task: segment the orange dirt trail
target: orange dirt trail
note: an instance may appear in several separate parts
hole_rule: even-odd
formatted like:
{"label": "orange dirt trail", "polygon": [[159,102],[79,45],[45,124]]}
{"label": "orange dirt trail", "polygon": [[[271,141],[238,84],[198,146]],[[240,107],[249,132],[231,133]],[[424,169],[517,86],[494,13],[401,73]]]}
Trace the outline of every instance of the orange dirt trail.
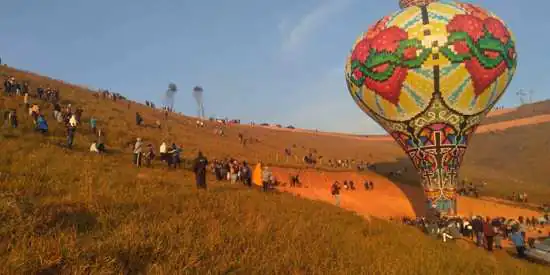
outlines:
{"label": "orange dirt trail", "polygon": [[[341,207],[353,211],[366,218],[372,216],[386,219],[391,217],[416,216],[421,216],[425,214],[424,199],[423,193],[421,188],[405,185],[395,184],[386,178],[371,172],[363,174],[352,172],[328,172],[309,169],[300,171],[300,181],[304,187],[291,188],[287,186],[279,187],[281,191],[289,192],[309,199],[318,200],[334,204],[334,200],[330,193],[331,184],[337,179],[341,183],[345,180],[351,180],[355,183],[356,191],[341,190]],[[470,216],[474,214],[493,217],[498,216],[513,218],[520,216],[540,216],[539,212],[520,208],[491,201],[466,197],[460,197],[458,201],[458,211],[460,216]],[[290,175],[296,174],[299,170],[273,167],[272,171],[279,181],[288,184]],[[366,178],[374,182],[374,190],[368,192],[363,185]]]}

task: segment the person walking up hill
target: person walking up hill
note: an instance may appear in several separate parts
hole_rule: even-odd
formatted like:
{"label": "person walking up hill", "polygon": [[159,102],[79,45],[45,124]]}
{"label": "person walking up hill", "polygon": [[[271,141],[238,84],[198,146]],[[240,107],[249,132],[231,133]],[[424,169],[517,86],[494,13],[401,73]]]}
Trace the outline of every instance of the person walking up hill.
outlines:
{"label": "person walking up hill", "polygon": [[97,127],[96,129],[97,123],[97,121],[95,117],[93,115],[90,119],[90,127],[93,134],[96,134],[97,132]]}

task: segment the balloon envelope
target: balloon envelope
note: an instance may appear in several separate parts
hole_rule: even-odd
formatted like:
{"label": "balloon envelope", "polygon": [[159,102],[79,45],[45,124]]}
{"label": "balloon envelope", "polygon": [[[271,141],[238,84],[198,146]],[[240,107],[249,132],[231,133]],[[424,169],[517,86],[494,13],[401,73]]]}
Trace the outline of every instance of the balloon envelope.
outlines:
{"label": "balloon envelope", "polygon": [[420,175],[427,200],[427,206],[436,208],[445,214],[454,214],[456,210],[456,189],[458,178],[458,170],[471,137],[481,120],[503,94],[514,75],[516,64],[515,40],[503,22],[494,15],[474,5],[448,1],[400,1],[401,6],[405,2],[423,2],[421,6],[411,5],[391,15],[381,19],[358,38],[346,63],[346,78],[349,92],[361,109],[381,125],[399,144],[409,156]]}
{"label": "balloon envelope", "polygon": [[203,92],[203,88],[199,86],[195,86],[193,89],[193,92]]}

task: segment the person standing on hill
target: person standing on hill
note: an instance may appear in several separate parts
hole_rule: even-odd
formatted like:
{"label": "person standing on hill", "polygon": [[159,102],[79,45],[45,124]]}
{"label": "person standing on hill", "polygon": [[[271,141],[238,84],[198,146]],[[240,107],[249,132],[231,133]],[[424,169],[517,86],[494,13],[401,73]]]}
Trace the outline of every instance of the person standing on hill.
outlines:
{"label": "person standing on hill", "polygon": [[25,108],[27,111],[30,106],[29,103],[29,96],[28,92],[25,92],[24,95],[24,102]]}
{"label": "person standing on hill", "polygon": [[145,163],[146,167],[151,167],[152,163],[153,159],[154,161],[155,155],[154,150],[152,144],[148,144],[147,149],[144,156],[146,162]]}
{"label": "person standing on hill", "polygon": [[194,161],[193,168],[193,172],[195,173],[196,183],[198,189],[205,189],[207,188],[206,181],[206,171],[208,163],[208,161],[201,151],[199,151],[197,157]]}
{"label": "person standing on hill", "polygon": [[105,140],[103,131],[100,129],[98,129],[97,134],[97,147],[99,151],[104,153],[106,149],[105,148],[104,140]]}
{"label": "person standing on hill", "polygon": [[168,153],[171,157],[171,162],[170,162],[173,166],[174,169],[179,168],[180,168],[181,159],[180,158],[180,154],[182,150],[180,147],[179,149],[175,143],[173,143],[169,152]]}
{"label": "person standing on hill", "polygon": [[48,131],[48,125],[46,120],[43,115],[38,115],[36,126],[36,130],[42,133],[42,134],[46,134]]}
{"label": "person standing on hill", "polygon": [[336,206],[340,206],[340,190],[341,188],[338,181],[336,181],[332,184],[331,189],[331,193],[335,200],[335,204]]}
{"label": "person standing on hill", "polygon": [[251,187],[251,185],[252,179],[251,181],[252,174],[251,170],[246,161],[244,161],[242,166],[241,169],[241,175],[244,186],[245,185],[249,187]]}
{"label": "person standing on hill", "polygon": [[514,230],[512,234],[511,235],[511,240],[515,247],[519,258],[525,258],[525,252],[526,248],[524,239],[520,231]]}
{"label": "person standing on hill", "polygon": [[134,156],[134,163],[137,167],[141,167],[142,150],[142,146],[143,144],[141,138],[137,138],[134,147],[134,152],[133,150]]}
{"label": "person standing on hill", "polygon": [[139,113],[140,112],[136,112],[136,125],[139,126],[143,123],[143,119]]}
{"label": "person standing on hill", "polygon": [[491,221],[490,217],[486,217],[486,219],[484,223],[483,224],[483,234],[484,232],[487,248],[488,251],[491,252],[493,251],[493,243],[495,235],[495,230],[492,224],[491,225]]}
{"label": "person standing on hill", "polygon": [[272,178],[272,174],[268,167],[266,166],[264,166],[262,172],[262,183],[263,191],[266,192],[268,191],[270,183]]}
{"label": "person standing on hill", "polygon": [[97,121],[95,117],[93,115],[90,119],[90,124],[91,130],[95,135],[97,130],[96,127]]}
{"label": "person standing on hill", "polygon": [[481,218],[476,216],[472,218],[472,226],[476,240],[476,245],[479,247],[483,246],[483,222]]}
{"label": "person standing on hill", "polygon": [[67,147],[71,150],[73,145],[75,133],[76,132],[77,122],[73,115],[69,120],[67,126]]}
{"label": "person standing on hill", "polygon": [[166,142],[162,142],[159,149],[159,153],[160,155],[161,161],[169,163],[169,161],[167,159],[167,146]]}

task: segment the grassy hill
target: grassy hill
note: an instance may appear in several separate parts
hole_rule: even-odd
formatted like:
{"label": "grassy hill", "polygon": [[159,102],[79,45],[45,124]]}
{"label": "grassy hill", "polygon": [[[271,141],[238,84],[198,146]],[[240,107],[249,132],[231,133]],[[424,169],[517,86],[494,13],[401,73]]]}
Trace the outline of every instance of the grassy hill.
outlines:
{"label": "grassy hill", "polygon": [[[352,156],[388,163],[399,158],[400,150],[392,143],[365,143],[327,136],[275,131],[267,129],[242,126],[228,128],[226,137],[214,136],[212,128],[196,129],[191,118],[173,117],[159,129],[134,126],[134,111],[141,112],[149,124],[163,115],[138,104],[97,99],[83,89],[31,74],[3,67],[0,72],[37,83],[61,87],[62,102],[85,108],[83,122],[92,114],[100,119],[99,126],[105,130],[110,154],[94,155],[86,152],[93,137],[84,124],[77,132],[75,149],[70,151],[60,146],[64,141],[64,128],[50,118],[50,134],[46,136],[33,132],[31,119],[22,110],[22,100],[0,96],[0,108],[19,108],[21,126],[17,129],[1,128],[0,177],[0,265],[4,274],[110,274],[114,273],[137,274],[205,274],[209,271],[226,274],[545,274],[546,268],[515,260],[504,253],[488,254],[464,243],[444,244],[426,237],[415,229],[375,219],[367,222],[362,218],[327,204],[305,200],[288,194],[271,193],[267,194],[237,186],[222,185],[211,182],[207,192],[195,191],[191,174],[186,170],[169,171],[159,167],[138,169],[129,164],[131,157],[126,145],[138,136],[157,144],[163,139],[183,144],[187,149],[185,155],[191,158],[199,147],[210,157],[228,155],[252,160],[267,159],[275,164],[297,165],[272,156],[287,146],[297,145],[295,150],[303,153],[309,148],[314,147],[325,156],[334,158]],[[239,145],[237,138],[239,131],[259,141],[244,148]],[[51,114],[51,107],[40,101],[45,114]]]}
{"label": "grassy hill", "polygon": [[538,102],[530,104],[526,104],[519,107],[513,111],[508,113],[497,116],[489,117],[485,119],[484,123],[488,124],[489,123],[493,123],[505,121],[509,120],[525,118],[540,115],[546,115],[550,114],[550,100],[546,100],[544,101]]}
{"label": "grassy hill", "polygon": [[[255,162],[260,160],[278,166],[303,166],[301,159],[311,151],[316,151],[318,156],[323,156],[323,163],[318,166],[328,169],[326,164],[329,159],[343,159],[362,160],[377,164],[381,173],[386,174],[406,167],[408,171],[401,177],[393,180],[419,186],[419,178],[407,157],[394,142],[382,141],[363,141],[357,137],[350,137],[311,132],[288,131],[248,125],[234,125],[225,128],[225,136],[221,137],[214,134],[215,123],[207,123],[207,127],[198,129],[193,118],[173,114],[168,121],[164,121],[162,113],[134,102],[121,101],[115,102],[95,97],[86,89],[59,81],[6,67],[0,67],[0,75],[12,75],[21,80],[30,80],[32,88],[41,85],[61,88],[62,103],[70,103],[85,110],[83,118],[84,124],[76,138],[77,146],[88,147],[92,139],[90,135],[79,135],[88,131],[86,122],[92,114],[99,119],[98,127],[103,128],[106,138],[107,146],[118,152],[130,152],[129,145],[139,136],[156,147],[163,141],[174,142],[185,147],[184,155],[188,158],[194,157],[200,148],[211,158],[233,157]],[[476,134],[465,157],[461,176],[476,183],[487,182],[486,188],[482,191],[482,195],[502,197],[508,196],[513,192],[528,192],[531,201],[540,203],[547,202],[550,197],[550,185],[544,170],[549,148],[550,136],[546,135],[550,123],[535,125],[523,126],[502,131]],[[486,118],[483,124],[488,124],[543,114],[550,114],[550,100],[520,107],[514,112]],[[135,126],[135,112],[140,112],[145,120],[145,127]],[[1,98],[0,109],[21,104],[22,98],[17,102],[10,102]],[[246,147],[241,146],[238,139],[239,132],[249,141]],[[162,121],[162,129],[156,129],[152,126],[156,120]],[[41,107],[50,115],[52,107],[50,103]],[[285,147],[291,149],[293,156],[288,157],[284,156]],[[62,135],[63,128],[54,134]]]}
{"label": "grassy hill", "polygon": [[123,154],[91,155],[79,147],[74,151],[68,151],[58,146],[58,137],[45,137],[25,130],[16,130],[2,140],[4,150],[0,157],[0,264],[5,274],[102,274],[107,273],[144,274],[206,274],[208,270],[226,274],[494,274],[544,274],[545,268],[517,261],[502,253],[491,255],[462,243],[445,245],[426,237],[414,229],[374,219],[369,222],[355,215],[323,203],[304,200],[287,194],[266,194],[236,186],[223,186],[210,182],[210,190],[198,193],[193,186],[190,173],[185,171],[167,171],[163,169],[137,169],[128,164],[128,156]]}

